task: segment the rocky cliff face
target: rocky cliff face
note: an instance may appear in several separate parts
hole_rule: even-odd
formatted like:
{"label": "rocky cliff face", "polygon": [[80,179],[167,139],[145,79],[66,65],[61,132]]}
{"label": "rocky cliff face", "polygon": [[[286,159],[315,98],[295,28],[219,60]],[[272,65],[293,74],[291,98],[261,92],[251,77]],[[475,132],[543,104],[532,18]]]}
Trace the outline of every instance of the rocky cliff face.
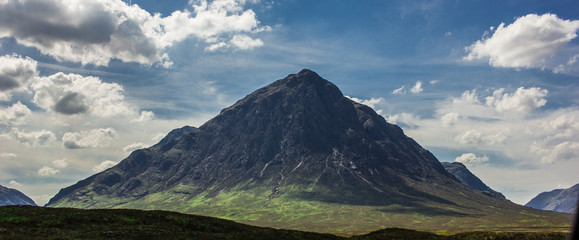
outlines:
{"label": "rocky cliff face", "polygon": [[442,162],[443,167],[450,173],[456,177],[459,181],[466,185],[473,190],[479,191],[490,196],[506,199],[503,194],[492,189],[482,182],[480,179],[467,169],[465,165],[459,162]]}
{"label": "rocky cliff face", "polygon": [[524,205],[526,206],[538,209],[569,213],[577,213],[577,206],[579,198],[579,184],[577,184],[572,187],[567,189],[556,189],[549,192],[545,192],[541,193]]}
{"label": "rocky cliff face", "polygon": [[3,186],[0,186],[0,206],[11,205],[31,205],[36,206],[35,202],[27,196],[21,192],[15,189],[8,188]]}

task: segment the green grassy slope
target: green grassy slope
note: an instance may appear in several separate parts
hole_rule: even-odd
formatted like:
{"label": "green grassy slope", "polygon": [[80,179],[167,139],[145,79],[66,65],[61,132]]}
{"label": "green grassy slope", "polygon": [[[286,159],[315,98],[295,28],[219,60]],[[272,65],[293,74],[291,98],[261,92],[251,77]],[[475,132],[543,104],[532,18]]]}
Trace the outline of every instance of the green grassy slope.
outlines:
{"label": "green grassy slope", "polygon": [[100,209],[86,210],[67,208],[49,208],[26,206],[6,206],[0,208],[0,239],[282,239],[306,239],[343,240],[347,239],[358,240],[391,239],[447,239],[451,240],[470,239],[534,239],[539,240],[546,239],[561,240],[565,239],[567,234],[559,232],[534,232],[528,233],[498,232],[471,232],[454,235],[438,235],[431,233],[397,228],[386,229],[363,235],[348,238],[327,234],[285,230],[257,227],[236,223],[231,221],[214,218],[163,211],[151,211],[120,209]]}
{"label": "green grassy slope", "polygon": [[[442,234],[450,234],[468,231],[526,231],[527,229],[547,231],[566,231],[572,226],[572,215],[537,210],[516,205],[496,198],[491,206],[485,205],[493,200],[486,199],[478,204],[476,199],[468,199],[468,204],[462,203],[465,199],[448,196],[448,203],[416,202],[403,204],[377,205],[358,205],[335,203],[313,200],[306,200],[294,194],[308,191],[297,186],[289,186],[279,189],[281,194],[273,198],[269,198],[267,189],[256,188],[249,190],[230,189],[216,196],[198,195],[194,197],[182,193],[187,191],[187,186],[179,186],[173,190],[148,195],[142,198],[128,199],[112,198],[99,200],[90,208],[107,208],[112,205],[116,208],[147,209],[159,209],[189,213],[226,219],[257,226],[329,233],[348,236],[367,233],[381,229],[394,227],[412,229]],[[64,202],[62,206],[70,207],[69,203]],[[86,208],[82,205],[73,207]]]}
{"label": "green grassy slope", "polygon": [[65,208],[48,208],[21,206],[0,207],[0,239],[342,239],[334,235],[262,228],[245,225],[221,219],[161,211],[149,211],[120,209],[112,210],[106,210],[102,209],[88,210]]}

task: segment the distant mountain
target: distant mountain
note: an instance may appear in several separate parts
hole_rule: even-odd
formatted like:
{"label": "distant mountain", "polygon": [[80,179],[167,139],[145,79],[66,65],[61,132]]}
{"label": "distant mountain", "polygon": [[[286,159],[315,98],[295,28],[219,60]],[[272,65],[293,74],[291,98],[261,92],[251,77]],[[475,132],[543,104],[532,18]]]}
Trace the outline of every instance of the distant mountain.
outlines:
{"label": "distant mountain", "polygon": [[482,182],[480,179],[467,169],[465,165],[459,162],[441,162],[443,166],[447,171],[453,175],[461,182],[469,187],[470,189],[482,192],[490,196],[506,199],[503,194],[492,189]]}
{"label": "distant mountain", "polygon": [[27,196],[21,192],[15,189],[5,187],[0,185],[0,206],[13,205],[31,205],[36,206],[36,203],[31,199]]}
{"label": "distant mountain", "polygon": [[[475,219],[473,226],[497,225],[503,220],[507,225],[525,218],[525,224],[542,224],[554,222],[570,222],[565,215],[551,214],[545,217],[540,210],[522,213],[524,208],[503,199],[496,198],[471,190],[450,174],[430,152],[405,135],[400,127],[388,123],[371,108],[346,98],[336,86],[310,70],[303,70],[253,92],[198,128],[187,127],[175,130],[159,143],[150,148],[137,150],[117,165],[61,190],[46,205],[52,207],[161,209],[219,217],[256,225],[280,228],[348,234],[367,232],[390,226],[430,229],[438,229],[446,222],[449,227],[456,228],[453,222],[456,217]],[[445,219],[435,221],[425,220],[433,217]]]}
{"label": "distant mountain", "polygon": [[577,213],[577,207],[579,196],[579,184],[578,184],[566,189],[556,189],[549,192],[545,192],[541,193],[528,202],[525,206],[526,206],[538,209],[569,213]]}

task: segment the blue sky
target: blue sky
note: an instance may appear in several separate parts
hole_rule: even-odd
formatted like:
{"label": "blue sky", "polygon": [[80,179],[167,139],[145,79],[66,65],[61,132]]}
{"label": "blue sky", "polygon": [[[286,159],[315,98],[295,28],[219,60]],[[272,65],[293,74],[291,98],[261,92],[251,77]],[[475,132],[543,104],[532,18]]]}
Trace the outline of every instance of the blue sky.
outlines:
{"label": "blue sky", "polygon": [[346,96],[371,106],[388,121],[400,125],[408,135],[430,150],[442,161],[462,161],[486,183],[515,202],[523,204],[542,191],[571,186],[579,182],[579,42],[579,3],[572,1],[403,1],[194,0],[190,1],[116,0],[77,1],[73,0],[0,1],[0,184],[21,190],[40,204],[46,203],[59,190],[119,162],[133,150],[152,145],[172,129],[187,125],[198,126],[252,91],[304,68],[311,69],[338,86]]}

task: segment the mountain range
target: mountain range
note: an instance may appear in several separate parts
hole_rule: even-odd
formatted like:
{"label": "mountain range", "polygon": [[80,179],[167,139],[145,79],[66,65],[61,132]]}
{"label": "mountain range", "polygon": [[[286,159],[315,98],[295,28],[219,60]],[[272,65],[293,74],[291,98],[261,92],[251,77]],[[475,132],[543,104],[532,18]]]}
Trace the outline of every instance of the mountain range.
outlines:
{"label": "mountain range", "polygon": [[29,205],[36,206],[36,203],[31,199],[27,196],[18,190],[6,187],[0,185],[0,206],[13,205]]}
{"label": "mountain range", "polygon": [[400,127],[388,123],[371,108],[346,98],[335,85],[309,70],[303,70],[257,90],[234,104],[198,128],[188,126],[174,130],[156,145],[135,151],[117,165],[63,189],[48,202],[49,207],[160,209],[218,217],[259,226],[344,234],[363,233],[387,227],[402,227],[434,231],[442,228],[454,230],[480,228],[485,230],[520,224],[550,227],[569,226],[570,216],[522,207],[507,200],[472,190],[447,171],[434,155],[405,134]]}
{"label": "mountain range", "polygon": [[482,192],[490,196],[497,197],[505,199],[505,197],[503,194],[492,189],[482,182],[480,179],[467,169],[465,165],[459,162],[440,162],[446,170],[457,178],[461,182],[469,187],[470,189]]}
{"label": "mountain range", "polygon": [[566,189],[556,189],[549,192],[544,192],[539,194],[528,202],[525,206],[526,206],[538,209],[569,213],[577,213],[577,208],[579,197],[579,184],[578,184]]}

